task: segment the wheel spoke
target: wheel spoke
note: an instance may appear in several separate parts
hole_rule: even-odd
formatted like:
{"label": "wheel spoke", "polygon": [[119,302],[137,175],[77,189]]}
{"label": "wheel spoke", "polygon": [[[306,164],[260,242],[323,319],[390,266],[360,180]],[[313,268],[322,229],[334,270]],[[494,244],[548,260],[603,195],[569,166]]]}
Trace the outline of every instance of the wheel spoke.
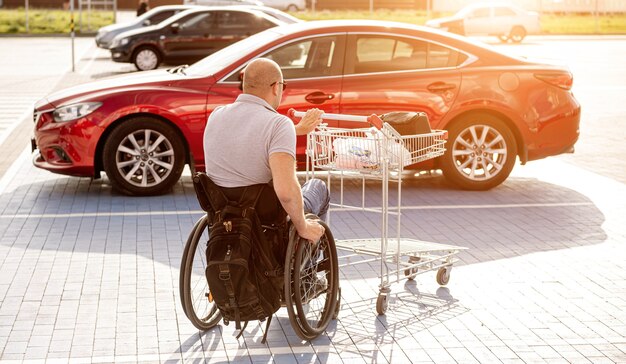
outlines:
{"label": "wheel spoke", "polygon": [[151,165],[148,165],[148,168],[147,168],[152,176],[153,176],[156,182],[156,183],[160,183],[162,180],[162,179],[154,169]]}
{"label": "wheel spoke", "polygon": [[153,158],[160,158],[166,156],[173,156],[174,154],[173,150],[169,149],[169,150],[164,151],[160,153],[155,153],[153,156]]}
{"label": "wheel spoke", "polygon": [[468,165],[468,164],[472,163],[475,159],[473,158],[469,158],[464,161],[458,168],[461,170],[465,169]]}
{"label": "wheel spoke", "polygon": [[142,179],[141,183],[142,187],[146,187],[147,185],[147,179],[148,181],[147,175],[148,169],[145,167],[143,167],[142,170]]}
{"label": "wheel spoke", "polygon": [[[155,142],[150,146],[148,151],[151,152],[153,152],[158,146],[160,144],[166,139],[163,135],[159,135],[159,136]],[[171,152],[171,150],[167,150],[170,152]]]}
{"label": "wheel spoke", "polygon": [[495,138],[485,145],[485,148],[488,149],[490,148],[497,143],[504,141],[502,135],[498,134]]}
{"label": "wheel spoke", "polygon": [[129,134],[128,137],[129,140],[133,145],[136,151],[140,152],[142,148],[139,145],[134,136],[134,134]]}
{"label": "wheel spoke", "polygon": [[460,138],[457,138],[457,143],[458,143],[466,147],[471,153],[472,147],[472,145],[463,138],[462,137],[458,137]]}
{"label": "wheel spoke", "polygon": [[470,133],[472,137],[472,142],[473,140],[474,145],[477,145],[479,142],[476,131],[477,126],[474,125],[469,128]]}
{"label": "wheel spoke", "polygon": [[478,143],[478,145],[482,145],[484,144],[490,129],[489,127],[484,126],[482,129],[482,133]]}
{"label": "wheel spoke", "polygon": [[117,163],[118,168],[122,168],[135,164],[139,164],[138,160],[132,159],[127,161]]}
{"label": "wheel spoke", "polygon": [[470,155],[474,152],[473,151],[468,149],[464,149],[462,150],[453,150],[452,155],[455,156],[465,156]]}
{"label": "wheel spoke", "polygon": [[138,162],[124,177],[125,180],[127,181],[131,181],[133,176],[138,169],[140,168],[140,164]]}
{"label": "wheel spoke", "polygon": [[132,156],[136,156],[140,154],[139,150],[133,150],[123,145],[120,145],[118,148],[118,152],[120,152],[132,155]]}
{"label": "wheel spoke", "polygon": [[167,163],[157,159],[153,159],[153,162],[156,164],[169,170],[171,170],[172,166],[172,164]]}

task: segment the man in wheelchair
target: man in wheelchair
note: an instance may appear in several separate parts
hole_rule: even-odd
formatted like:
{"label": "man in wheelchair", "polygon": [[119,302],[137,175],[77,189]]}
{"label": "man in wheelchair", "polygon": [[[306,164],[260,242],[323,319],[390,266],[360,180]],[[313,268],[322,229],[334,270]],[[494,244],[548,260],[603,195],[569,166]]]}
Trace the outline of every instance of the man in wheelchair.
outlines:
{"label": "man in wheelchair", "polygon": [[[245,68],[243,76],[243,92],[234,103],[216,108],[209,117],[204,134],[204,151],[206,172],[213,182],[219,186],[229,198],[234,198],[247,186],[272,182],[275,195],[283,208],[289,216],[300,237],[315,242],[324,234],[324,228],[315,221],[305,218],[305,213],[312,213],[324,219],[328,208],[330,199],[328,190],[323,181],[316,179],[309,180],[301,189],[295,171],[296,135],[306,135],[320,123],[322,111],[318,109],[310,109],[296,127],[288,117],[275,112],[281,101],[283,91],[287,86],[283,79],[280,67],[272,60],[261,58],[253,61]],[[257,212],[262,222],[272,221],[281,213],[269,204],[261,204]],[[261,201],[266,199],[263,195]]]}

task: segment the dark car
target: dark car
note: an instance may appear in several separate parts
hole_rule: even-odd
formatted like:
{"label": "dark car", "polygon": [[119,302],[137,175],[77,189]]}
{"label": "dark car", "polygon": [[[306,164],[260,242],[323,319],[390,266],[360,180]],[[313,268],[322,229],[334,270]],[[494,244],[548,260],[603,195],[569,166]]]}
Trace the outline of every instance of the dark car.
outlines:
{"label": "dark car", "polygon": [[113,61],[134,63],[138,70],[150,70],[155,69],[163,62],[173,64],[179,64],[193,62],[254,34],[273,27],[286,24],[282,21],[263,12],[242,7],[202,7],[181,12],[158,25],[125,32],[115,37],[110,47]]}
{"label": "dark car", "polygon": [[95,38],[96,43],[98,47],[108,49],[113,39],[118,35],[124,32],[152,25],[156,25],[178,13],[196,7],[193,5],[171,5],[167,6],[159,6],[152,9],[131,21],[131,22],[119,24],[112,24],[99,29]]}
{"label": "dark car", "polygon": [[[447,150],[442,157],[411,166],[417,170],[442,169],[446,178],[465,190],[484,190],[499,185],[507,178],[519,157],[521,163],[572,151],[579,135],[580,106],[571,91],[573,77],[566,68],[507,56],[481,43],[428,28],[399,23],[343,20],[306,22],[273,28],[243,40],[188,67],[181,66],[170,70],[158,70],[97,81],[57,92],[35,104],[35,147],[39,150],[33,159],[35,166],[57,173],[98,177],[104,170],[115,189],[128,194],[147,195],[165,192],[177,182],[186,163],[193,170],[204,171],[203,135],[208,116],[217,106],[232,103],[241,92],[239,76],[246,64],[258,57],[273,59],[280,65],[287,84],[278,112],[286,115],[290,107],[302,111],[314,107],[329,113],[367,115],[398,111],[426,112],[433,129],[448,129]],[[298,167],[304,166],[307,139],[300,137],[297,146]],[[354,122],[328,120],[329,126],[352,128],[363,126]]]}

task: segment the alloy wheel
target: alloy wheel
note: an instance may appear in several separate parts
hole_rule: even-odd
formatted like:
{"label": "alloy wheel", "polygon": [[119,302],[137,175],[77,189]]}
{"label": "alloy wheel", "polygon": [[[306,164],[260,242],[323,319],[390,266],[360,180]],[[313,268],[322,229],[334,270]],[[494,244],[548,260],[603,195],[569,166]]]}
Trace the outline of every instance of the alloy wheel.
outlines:
{"label": "alloy wheel", "polygon": [[117,169],[126,182],[134,186],[141,187],[151,187],[159,184],[170,175],[174,166],[175,156],[173,145],[164,135],[157,131],[148,129],[141,129],[127,135],[118,146],[115,161]]}
{"label": "alloy wheel", "polygon": [[507,147],[506,140],[498,130],[488,125],[472,125],[461,132],[454,141],[452,147],[452,156],[457,170],[468,179],[475,181],[487,180],[492,178],[503,170],[504,164],[507,160]]}

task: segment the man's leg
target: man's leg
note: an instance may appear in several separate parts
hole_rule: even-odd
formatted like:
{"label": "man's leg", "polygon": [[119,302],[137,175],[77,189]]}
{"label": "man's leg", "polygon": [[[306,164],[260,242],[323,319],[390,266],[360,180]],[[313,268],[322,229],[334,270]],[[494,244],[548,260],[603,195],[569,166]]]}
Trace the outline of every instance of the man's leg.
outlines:
{"label": "man's leg", "polygon": [[302,186],[302,193],[305,213],[312,213],[318,216],[322,221],[326,221],[326,214],[328,210],[330,201],[330,196],[329,191],[325,183],[319,179],[311,179]]}

